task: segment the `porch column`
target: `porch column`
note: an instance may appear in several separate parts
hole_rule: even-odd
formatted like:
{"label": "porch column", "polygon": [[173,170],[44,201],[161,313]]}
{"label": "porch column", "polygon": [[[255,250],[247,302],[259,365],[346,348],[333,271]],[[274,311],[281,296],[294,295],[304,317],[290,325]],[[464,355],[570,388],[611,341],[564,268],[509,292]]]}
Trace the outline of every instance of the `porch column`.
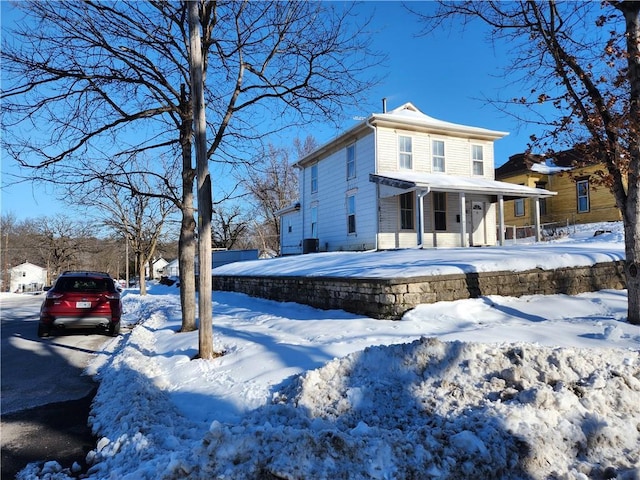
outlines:
{"label": "porch column", "polygon": [[540,201],[539,197],[535,197],[534,208],[535,220],[536,238],[536,242],[540,242],[542,240],[541,235],[540,212]]}
{"label": "porch column", "polygon": [[466,196],[464,192],[461,192],[459,196],[460,200],[460,212],[461,234],[461,247],[468,247],[467,241],[466,220]]}
{"label": "porch column", "polygon": [[417,228],[417,243],[418,247],[422,248],[423,247],[425,231],[424,230],[424,196],[430,192],[427,190],[416,191],[417,203],[418,203],[416,224]]}
{"label": "porch column", "polygon": [[504,213],[504,198],[502,194],[499,194],[498,197],[499,221],[499,245],[503,247],[505,240],[505,236]]}

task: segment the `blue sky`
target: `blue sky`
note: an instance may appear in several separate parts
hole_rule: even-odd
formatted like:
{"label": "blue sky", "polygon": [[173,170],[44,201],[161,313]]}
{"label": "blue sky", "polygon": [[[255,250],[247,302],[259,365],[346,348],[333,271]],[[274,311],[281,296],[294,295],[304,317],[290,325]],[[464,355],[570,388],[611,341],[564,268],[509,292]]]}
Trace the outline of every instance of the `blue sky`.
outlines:
{"label": "blue sky", "polygon": [[[494,143],[496,167],[505,162],[509,156],[526,150],[530,134],[539,132],[518,124],[515,119],[500,112],[486,102],[485,98],[508,98],[522,95],[502,74],[502,69],[510,59],[506,45],[491,45],[486,36],[486,28],[479,23],[460,29],[444,30],[426,37],[415,37],[421,28],[416,18],[405,10],[400,2],[365,2],[357,8],[363,9],[363,14],[374,13],[372,28],[377,31],[374,41],[374,49],[386,52],[388,59],[377,72],[385,79],[370,92],[368,105],[354,107],[353,112],[346,112],[348,120],[344,123],[344,130],[355,124],[354,118],[381,112],[382,98],[386,98],[389,110],[408,102],[412,103],[425,114],[442,120],[509,132],[508,136]],[[7,186],[10,180],[9,174],[16,171],[11,161],[2,154],[2,214],[10,212],[21,218],[33,218],[52,213],[69,213],[70,209],[55,200],[55,191],[47,187],[28,184]],[[300,138],[312,133],[321,144],[341,132],[315,125],[307,131],[295,132]],[[434,8],[434,4],[427,2],[411,2],[412,7],[423,9]],[[2,16],[6,25],[9,4],[2,0]],[[290,140],[274,139],[273,143],[290,146]]]}

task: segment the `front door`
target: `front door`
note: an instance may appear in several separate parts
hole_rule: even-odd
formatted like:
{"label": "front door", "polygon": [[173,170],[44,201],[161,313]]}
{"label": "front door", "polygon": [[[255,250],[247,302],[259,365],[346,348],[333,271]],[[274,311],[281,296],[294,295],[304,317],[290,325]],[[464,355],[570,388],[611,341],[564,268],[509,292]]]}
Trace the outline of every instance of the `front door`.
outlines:
{"label": "front door", "polygon": [[473,201],[472,206],[471,219],[472,225],[471,244],[475,246],[486,245],[485,218],[485,205],[483,202]]}

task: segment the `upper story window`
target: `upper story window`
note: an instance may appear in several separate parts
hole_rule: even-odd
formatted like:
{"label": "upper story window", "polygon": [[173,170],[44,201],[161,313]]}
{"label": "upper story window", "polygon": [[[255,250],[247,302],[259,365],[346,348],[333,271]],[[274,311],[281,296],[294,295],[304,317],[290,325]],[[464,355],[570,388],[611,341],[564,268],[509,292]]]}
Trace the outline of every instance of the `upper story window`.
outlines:
{"label": "upper story window", "polygon": [[480,176],[484,175],[484,166],[483,145],[471,145],[472,153],[472,169],[473,175],[477,175]]}
{"label": "upper story window", "polygon": [[445,146],[444,141],[440,140],[432,140],[432,167],[434,172],[445,172]]}
{"label": "upper story window", "polygon": [[582,180],[578,180],[576,184],[577,202],[577,209],[578,213],[582,213],[589,212],[590,208],[589,191],[589,179],[584,179]]}
{"label": "upper story window", "polygon": [[356,174],[355,155],[355,144],[347,146],[346,153],[347,157],[346,159],[347,175],[347,179],[355,178]]}
{"label": "upper story window", "polygon": [[412,169],[412,138],[407,136],[398,136],[399,148],[399,165],[400,169]]}
{"label": "upper story window", "polygon": [[311,167],[311,193],[316,193],[318,190],[318,168],[317,164]]}
{"label": "upper story window", "polygon": [[349,195],[347,198],[347,230],[348,234],[356,234],[356,210],[355,195]]}

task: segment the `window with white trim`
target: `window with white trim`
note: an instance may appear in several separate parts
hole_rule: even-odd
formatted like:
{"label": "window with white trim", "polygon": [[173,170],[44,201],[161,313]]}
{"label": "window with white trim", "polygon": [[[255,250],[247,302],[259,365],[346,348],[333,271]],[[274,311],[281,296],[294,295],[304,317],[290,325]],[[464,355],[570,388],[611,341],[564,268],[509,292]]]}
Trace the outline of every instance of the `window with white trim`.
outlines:
{"label": "window with white trim", "polygon": [[589,212],[590,208],[589,193],[589,181],[590,180],[586,179],[576,181],[577,205],[577,213],[584,213]]}
{"label": "window with white trim", "polygon": [[398,136],[399,156],[399,165],[400,169],[412,169],[412,138],[407,136]]}
{"label": "window with white trim", "polygon": [[516,199],[514,202],[514,215],[517,217],[521,217],[525,215],[525,208],[524,199],[520,198],[521,199]]}
{"label": "window with white trim", "polygon": [[414,230],[414,192],[408,192],[410,193],[401,194],[399,197],[400,219],[400,226],[401,230]]}
{"label": "window with white trim", "polygon": [[356,234],[356,210],[355,195],[348,195],[347,198],[347,234]]}
{"label": "window with white trim", "polygon": [[440,140],[432,140],[432,168],[434,172],[445,172],[445,145],[444,141]]}
{"label": "window with white trim", "polygon": [[472,159],[472,169],[473,175],[477,175],[480,176],[484,175],[484,166],[483,149],[483,145],[471,145]]}
{"label": "window with white trim", "polygon": [[318,210],[317,206],[312,206],[310,211],[311,217],[311,238],[318,238]]}
{"label": "window with white trim", "polygon": [[434,218],[434,226],[436,231],[447,231],[446,218],[446,192],[433,192]]}
{"label": "window with white trim", "polygon": [[311,193],[317,193],[318,189],[318,168],[317,164],[311,167]]}
{"label": "window with white trim", "polygon": [[355,178],[356,174],[355,161],[355,144],[347,146],[346,150],[347,160],[346,158],[347,174],[347,179]]}

